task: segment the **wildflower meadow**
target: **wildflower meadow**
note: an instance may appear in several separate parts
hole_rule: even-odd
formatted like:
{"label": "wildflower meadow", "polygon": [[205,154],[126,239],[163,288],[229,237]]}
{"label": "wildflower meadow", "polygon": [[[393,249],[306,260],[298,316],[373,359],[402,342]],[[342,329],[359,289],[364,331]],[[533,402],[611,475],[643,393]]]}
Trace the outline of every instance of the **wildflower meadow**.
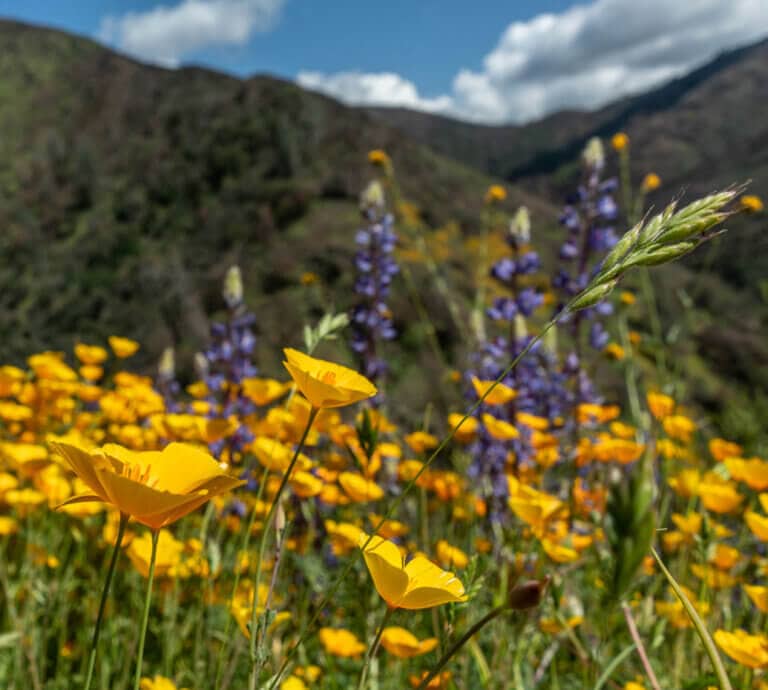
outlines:
{"label": "wildflower meadow", "polygon": [[[194,356],[194,377],[182,375],[170,347],[151,370],[131,364],[143,345],[126,332],[75,343],[71,351],[29,352],[24,364],[0,366],[0,687],[9,690],[284,690],[505,689],[768,689],[768,445],[726,436],[690,398],[662,331],[656,270],[714,242],[738,216],[762,212],[759,192],[740,180],[702,196],[679,194],[667,205],[651,207],[646,198],[665,183],[656,172],[635,169],[630,138],[620,131],[605,140],[591,138],[577,158],[578,180],[557,218],[510,206],[506,187],[496,183],[474,202],[478,231],[468,236],[432,229],[399,188],[396,158],[379,149],[368,153],[369,179],[360,181],[359,224],[340,229],[354,248],[352,289],[283,345],[280,368],[258,362],[259,317],[243,297],[251,275],[247,264],[220,272],[221,295],[206,347]],[[402,316],[393,310],[405,301],[434,365],[424,410],[393,394],[392,379],[403,369]],[[462,339],[461,349],[448,348],[421,296],[426,282]],[[540,252],[542,227],[557,233],[559,252]],[[322,278],[306,266],[301,283],[322,295]],[[470,284],[454,284],[456,262]]]}

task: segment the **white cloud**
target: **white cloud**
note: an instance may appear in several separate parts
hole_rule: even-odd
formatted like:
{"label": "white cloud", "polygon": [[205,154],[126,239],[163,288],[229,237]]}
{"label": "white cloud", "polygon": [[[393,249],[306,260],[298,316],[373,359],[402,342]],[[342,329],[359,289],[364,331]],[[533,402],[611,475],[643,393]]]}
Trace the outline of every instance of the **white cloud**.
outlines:
{"label": "white cloud", "polygon": [[521,122],[535,119],[562,108],[596,108],[629,93],[640,92],[686,72],[714,57],[719,51],[749,42],[768,34],[765,0],[642,0],[594,0],[556,14],[542,14],[526,21],[512,23],[506,28],[495,48],[485,56],[481,70],[461,69],[454,78],[451,93],[434,98],[423,98],[414,83],[394,73],[372,74],[353,72],[325,75],[314,72],[300,73],[298,83],[324,92],[352,104],[396,105],[442,113],[484,123]]}
{"label": "white cloud", "polygon": [[575,6],[559,14],[543,14],[525,22],[515,22],[508,26],[494,50],[485,57],[482,71],[460,70],[454,81],[455,112],[475,120],[495,122],[531,120],[563,107],[590,108],[597,107],[628,93],[639,92],[688,71],[712,58],[718,51],[754,40],[768,32],[768,17],[763,0],[687,0],[680,2],[665,0],[596,0],[588,4]]}
{"label": "white cloud", "polygon": [[399,106],[432,112],[441,112],[451,110],[452,100],[448,95],[435,98],[425,98],[420,96],[414,83],[394,73],[384,72],[380,73],[344,72],[328,75],[315,71],[301,71],[296,79],[301,86],[327,94],[349,104],[360,105],[374,105]]}
{"label": "white cloud", "polygon": [[176,66],[182,57],[200,49],[213,45],[231,44],[242,45],[256,32],[268,31],[274,26],[285,0],[183,0],[174,6],[160,5],[144,12],[129,12],[119,16],[108,16],[103,19],[98,34],[99,38],[136,57],[168,66]]}

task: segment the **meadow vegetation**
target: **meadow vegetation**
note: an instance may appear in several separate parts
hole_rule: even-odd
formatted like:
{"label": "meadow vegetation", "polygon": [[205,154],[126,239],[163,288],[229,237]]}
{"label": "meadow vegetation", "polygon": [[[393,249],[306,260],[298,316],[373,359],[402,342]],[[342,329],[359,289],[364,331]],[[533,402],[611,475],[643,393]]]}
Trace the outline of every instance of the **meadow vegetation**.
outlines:
{"label": "meadow vegetation", "polygon": [[[579,158],[580,180],[560,213],[559,252],[537,252],[537,223],[550,222],[524,207],[508,212],[506,188],[494,183],[476,203],[480,232],[467,238],[452,224],[433,231],[399,188],[395,161],[382,149],[368,153],[372,181],[360,192],[360,225],[347,228],[353,251],[346,304],[335,304],[281,347],[282,368],[257,362],[259,321],[247,304],[248,265],[223,274],[219,320],[195,360],[195,380],[182,382],[170,347],[151,374],[130,365],[141,346],[126,333],[59,351],[30,352],[24,366],[0,366],[0,685],[11,690],[139,690],[481,688],[768,689],[768,559],[768,446],[762,433],[730,437],[684,396],[694,375],[676,363],[663,330],[655,271],[714,239],[735,214],[760,214],[761,198],[740,185],[650,210],[646,198],[664,183],[652,170],[632,184],[629,137],[619,132],[606,141],[590,139]],[[391,393],[392,370],[407,371],[410,337],[432,362],[423,410]],[[420,287],[425,277],[463,345],[461,363],[442,338]],[[324,277],[307,268],[300,288],[322,301]],[[473,290],[455,288],[451,266],[461,263]],[[405,331],[394,309],[405,299],[414,317]],[[676,337],[684,342],[690,324],[681,322]]]}

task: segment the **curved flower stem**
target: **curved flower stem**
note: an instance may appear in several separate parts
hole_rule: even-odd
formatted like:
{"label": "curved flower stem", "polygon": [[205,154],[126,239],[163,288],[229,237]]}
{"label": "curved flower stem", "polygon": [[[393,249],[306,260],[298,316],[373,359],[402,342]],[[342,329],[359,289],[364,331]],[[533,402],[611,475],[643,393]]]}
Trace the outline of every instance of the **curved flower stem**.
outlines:
{"label": "curved flower stem", "polygon": [[152,530],[152,544],[147,586],[147,590],[144,607],[139,642],[136,670],[134,684],[134,690],[140,690],[144,649],[149,616],[157,550],[159,535],[159,529],[157,530]]}
{"label": "curved flower stem", "polygon": [[422,690],[427,687],[430,681],[436,677],[452,657],[476,634],[485,626],[505,611],[510,607],[505,603],[495,608],[490,611],[467,630],[443,655],[433,668],[421,681],[415,690]]}
{"label": "curved flower stem", "polygon": [[98,644],[101,626],[112,580],[129,516],[124,513],[120,513],[118,531],[108,570],[102,592],[96,621],[92,639],[89,657],[87,674],[84,686],[84,690],[89,690],[91,685],[94,671]]}
{"label": "curved flower stem", "polygon": [[368,649],[364,660],[358,685],[358,690],[364,690],[368,669],[372,660],[376,657],[382,634],[390,618],[396,609],[387,606],[387,608],[379,626],[373,641]]}
{"label": "curved flower stem", "polygon": [[307,423],[293,456],[283,476],[263,524],[259,548],[256,575],[253,587],[253,600],[251,613],[250,634],[250,655],[252,667],[249,684],[250,690],[256,690],[258,683],[258,677],[261,666],[258,660],[257,650],[261,635],[261,631],[257,630],[258,614],[258,592],[260,581],[262,564],[266,548],[266,541],[278,506],[283,492],[305,443],[315,419],[320,410],[313,406],[309,413]]}

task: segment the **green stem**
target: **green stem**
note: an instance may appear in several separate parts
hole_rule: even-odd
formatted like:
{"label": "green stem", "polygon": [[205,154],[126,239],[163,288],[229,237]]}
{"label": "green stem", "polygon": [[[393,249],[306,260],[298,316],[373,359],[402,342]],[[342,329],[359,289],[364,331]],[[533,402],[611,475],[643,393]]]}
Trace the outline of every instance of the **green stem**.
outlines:
{"label": "green stem", "polygon": [[284,474],[264,522],[260,542],[258,557],[256,576],[253,588],[253,599],[251,615],[250,636],[250,654],[252,669],[249,684],[250,690],[256,690],[258,682],[258,677],[261,665],[258,661],[257,648],[258,638],[262,637],[257,630],[258,615],[258,591],[260,582],[261,568],[266,548],[266,542],[275,513],[283,492],[293,470],[319,410],[313,406],[310,411],[307,423],[293,456]]}
{"label": "green stem", "polygon": [[140,690],[144,649],[150,609],[151,605],[151,599],[159,534],[159,530],[152,530],[152,543],[150,564],[149,569],[146,595],[141,626],[135,678],[134,683],[134,690]]}
{"label": "green stem", "polygon": [[269,471],[265,469],[261,477],[254,504],[247,525],[245,534],[243,536],[242,547],[235,555],[235,576],[232,590],[229,599],[228,610],[230,614],[227,619],[223,641],[218,653],[216,674],[214,688],[218,690],[222,679],[223,665],[225,655],[229,647],[231,625],[233,616],[231,615],[232,605],[236,595],[240,580],[240,569],[238,560],[241,553],[247,553],[250,541],[250,538],[258,508],[266,485],[267,476]]}
{"label": "green stem", "polygon": [[642,266],[638,268],[643,298],[647,308],[653,337],[656,342],[654,349],[658,372],[663,381],[667,379],[667,370],[666,357],[664,349],[664,337],[655,292],[648,267]]}
{"label": "green stem", "polygon": [[364,690],[368,669],[372,660],[375,658],[383,632],[390,618],[396,609],[387,607],[372,643],[368,649],[364,660],[358,685],[358,690]]}
{"label": "green stem", "polygon": [[127,514],[121,513],[120,516],[117,536],[107,573],[102,592],[96,621],[92,639],[89,657],[87,674],[84,686],[84,690],[89,690],[91,685],[94,671],[98,644],[101,626],[110,588],[120,549],[129,517]]}
{"label": "green stem", "polygon": [[427,676],[422,679],[416,690],[422,690],[427,687],[430,681],[436,677],[452,657],[476,634],[485,626],[509,608],[506,603],[495,608],[490,611],[467,630],[443,655]]}

